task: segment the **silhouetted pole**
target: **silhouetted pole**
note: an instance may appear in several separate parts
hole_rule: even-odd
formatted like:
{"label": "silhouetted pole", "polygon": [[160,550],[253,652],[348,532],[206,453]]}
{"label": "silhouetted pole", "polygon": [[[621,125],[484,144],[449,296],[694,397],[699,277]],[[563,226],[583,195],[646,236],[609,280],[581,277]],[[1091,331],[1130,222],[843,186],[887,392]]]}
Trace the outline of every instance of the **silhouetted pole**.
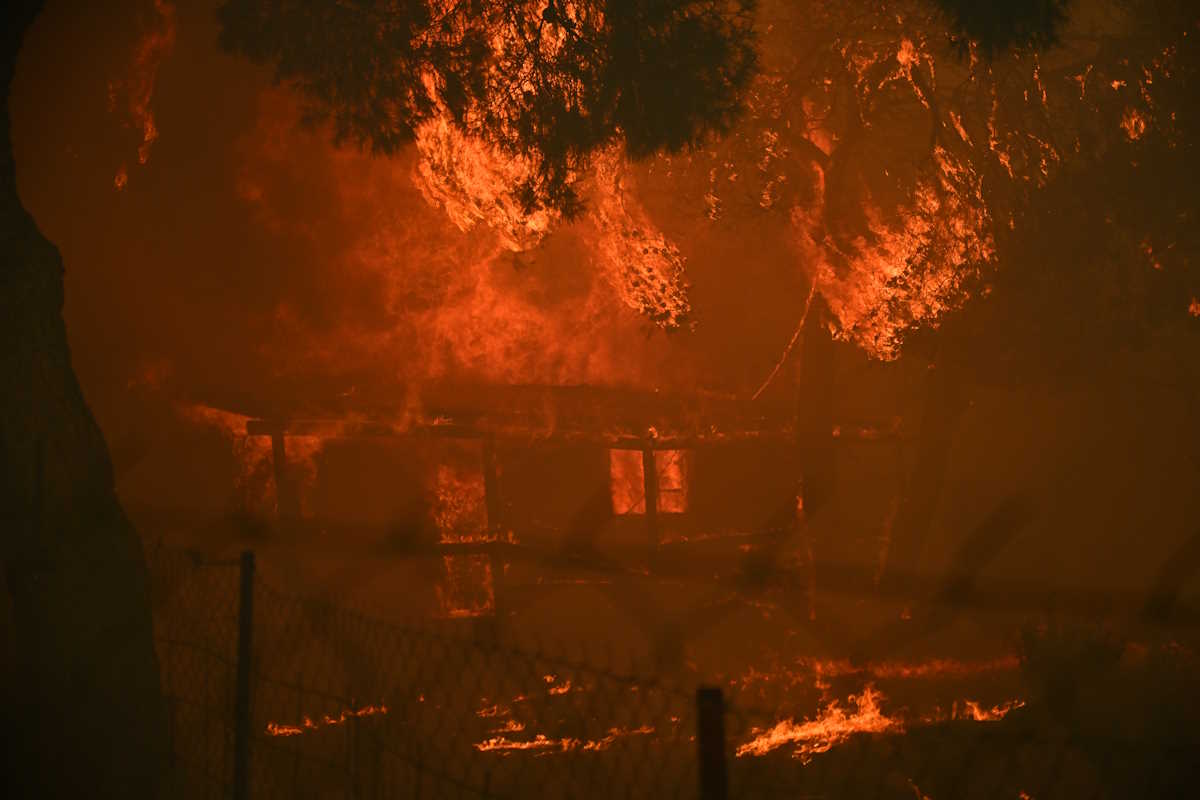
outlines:
{"label": "silhouetted pole", "polygon": [[238,629],[238,640],[235,707],[233,800],[246,800],[249,796],[249,770],[251,723],[251,657],[255,560],[253,551],[245,551],[241,554],[240,569],[240,587]]}
{"label": "silhouetted pole", "polygon": [[728,800],[728,782],[725,757],[724,706],[722,691],[719,687],[700,687],[697,691],[697,708],[698,712],[697,737],[699,762],[700,800]]}

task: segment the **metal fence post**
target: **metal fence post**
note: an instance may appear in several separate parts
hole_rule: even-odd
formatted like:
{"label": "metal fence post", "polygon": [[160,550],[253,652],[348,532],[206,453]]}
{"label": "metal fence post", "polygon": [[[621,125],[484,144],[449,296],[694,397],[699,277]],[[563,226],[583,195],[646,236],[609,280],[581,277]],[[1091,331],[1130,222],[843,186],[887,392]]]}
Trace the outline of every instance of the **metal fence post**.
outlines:
{"label": "metal fence post", "polygon": [[253,594],[255,563],[254,553],[248,550],[241,553],[238,628],[238,644],[236,668],[236,692],[234,714],[234,755],[233,800],[246,800],[249,796],[249,770],[251,723],[251,656],[253,609]]}
{"label": "metal fence post", "polygon": [[728,781],[725,756],[724,707],[723,695],[720,687],[700,687],[697,691],[697,738],[699,762],[700,800],[728,800]]}

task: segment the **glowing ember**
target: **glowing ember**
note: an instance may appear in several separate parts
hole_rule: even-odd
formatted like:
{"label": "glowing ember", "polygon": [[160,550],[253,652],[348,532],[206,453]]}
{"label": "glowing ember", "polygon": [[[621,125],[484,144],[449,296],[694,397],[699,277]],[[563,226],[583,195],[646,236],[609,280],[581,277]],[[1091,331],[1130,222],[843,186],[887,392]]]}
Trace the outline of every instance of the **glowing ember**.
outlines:
{"label": "glowing ember", "polygon": [[816,719],[798,723],[791,719],[783,720],[770,729],[754,731],[753,738],[736,749],[736,756],[763,756],[785,745],[797,745],[792,756],[806,761],[816,754],[825,752],[855,734],[902,731],[901,721],[881,713],[879,702],[883,695],[868,684],[861,694],[849,696],[849,704],[853,707],[852,711],[843,709],[835,699],[825,707]]}
{"label": "glowing ember", "polygon": [[1189,314],[1194,317],[1200,318],[1200,298],[1193,297],[1190,301],[1188,309]]}
{"label": "glowing ember", "polygon": [[388,707],[382,703],[377,705],[367,705],[357,709],[349,709],[341,711],[337,716],[325,715],[315,720],[307,716],[298,724],[292,725],[273,722],[268,722],[265,730],[268,735],[285,737],[298,735],[328,727],[340,725],[354,718],[360,718],[388,714]]}

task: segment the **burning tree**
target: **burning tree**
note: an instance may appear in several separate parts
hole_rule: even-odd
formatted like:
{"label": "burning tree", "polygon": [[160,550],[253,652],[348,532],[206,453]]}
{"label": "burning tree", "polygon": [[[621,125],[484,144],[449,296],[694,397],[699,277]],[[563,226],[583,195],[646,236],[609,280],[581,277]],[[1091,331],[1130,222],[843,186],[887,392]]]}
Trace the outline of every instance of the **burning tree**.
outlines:
{"label": "burning tree", "polygon": [[[530,249],[589,198],[596,261],[629,305],[668,329],[692,322],[682,228],[696,230],[776,217],[811,290],[796,301],[799,326],[782,360],[801,339],[831,335],[882,361],[908,354],[931,365],[916,468],[896,521],[897,560],[911,561],[937,504],[957,421],[970,402],[969,384],[1000,360],[1011,377],[1088,352],[1106,354],[1200,308],[1190,262],[1193,202],[1184,177],[1194,173],[1187,92],[1193,84],[1195,13],[1180,3],[1095,1],[1068,17],[1063,2],[1030,2],[985,9],[952,0],[897,0],[870,9],[816,0],[806,3],[729,3],[604,4],[508,3],[320,6],[231,2],[223,10],[225,46],[273,67],[308,100],[312,120],[331,120],[335,137],[387,153],[413,140],[422,157],[423,189],[463,230],[486,224],[513,251]],[[648,207],[658,191],[687,221],[672,239],[656,229]],[[807,451],[827,450],[829,419],[801,420]],[[1176,192],[1154,194],[1150,184],[1167,176],[1185,181]],[[805,396],[801,416],[830,405]],[[1098,219],[1107,220],[1103,236],[1089,235]]]}
{"label": "burning tree", "polygon": [[1197,298],[1195,192],[1187,188],[1196,173],[1193,106],[1184,99],[1197,81],[1197,13],[1184,3],[1079,3],[1075,15],[1064,19],[1062,3],[1013,4],[1036,12],[1032,20],[982,19],[1003,10],[971,11],[981,4],[941,3],[891,2],[878,14],[836,3],[764,4],[758,24],[763,33],[762,74],[748,87],[747,114],[727,138],[670,160],[674,207],[691,219],[692,231],[774,217],[792,239],[797,263],[813,290],[795,300],[800,323],[783,356],[804,336],[828,332],[878,360],[925,361],[930,367],[914,474],[895,523],[892,563],[911,569],[937,505],[958,420],[969,404],[972,384],[1060,374],[1064,365],[1086,369],[1190,321]]}
{"label": "burning tree", "polygon": [[336,141],[351,141],[384,155],[422,137],[425,126],[450,124],[461,135],[495,149],[512,163],[513,195],[527,214],[539,209],[571,215],[580,209],[577,185],[595,153],[618,144],[636,159],[664,150],[677,151],[731,125],[755,65],[751,0],[676,0],[672,2],[562,2],[558,0],[413,1],[396,3],[303,3],[232,0],[221,7],[222,43],[226,48],[275,67],[277,80],[297,86],[307,99],[311,121],[331,121]]}

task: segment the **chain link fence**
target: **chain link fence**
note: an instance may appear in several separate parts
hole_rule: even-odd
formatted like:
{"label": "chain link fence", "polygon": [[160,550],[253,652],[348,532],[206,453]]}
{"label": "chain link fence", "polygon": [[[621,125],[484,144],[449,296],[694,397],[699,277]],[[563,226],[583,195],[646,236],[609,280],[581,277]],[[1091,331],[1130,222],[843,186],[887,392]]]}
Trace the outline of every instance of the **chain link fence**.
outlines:
{"label": "chain link fence", "polygon": [[[721,688],[669,685],[654,678],[655,668],[609,653],[574,653],[508,643],[487,620],[424,620],[406,625],[383,621],[322,601],[289,594],[255,577],[253,554],[220,561],[159,544],[148,548],[158,654],[170,713],[171,762],[169,796],[184,798],[703,798],[1018,798],[1172,796],[1194,782],[1195,711],[1199,698],[1195,654],[1170,636],[1148,649],[1105,643],[1104,635],[1077,638],[1049,635],[1028,642],[1021,664],[1044,688],[1013,715],[976,707],[918,724],[880,706],[870,687],[809,717],[784,714],[789,705],[720,680]],[[1141,694],[1128,692],[1130,680],[1143,683]]]}
{"label": "chain link fence", "polygon": [[[391,797],[697,797],[696,695],[637,676],[618,665],[602,669],[567,653],[521,651],[480,632],[480,627],[433,620],[407,626],[387,623],[323,602],[290,595],[253,578],[253,557],[218,562],[158,545],[149,552],[156,639],[171,721],[172,797],[384,798]],[[240,681],[249,698],[239,697]]]}

